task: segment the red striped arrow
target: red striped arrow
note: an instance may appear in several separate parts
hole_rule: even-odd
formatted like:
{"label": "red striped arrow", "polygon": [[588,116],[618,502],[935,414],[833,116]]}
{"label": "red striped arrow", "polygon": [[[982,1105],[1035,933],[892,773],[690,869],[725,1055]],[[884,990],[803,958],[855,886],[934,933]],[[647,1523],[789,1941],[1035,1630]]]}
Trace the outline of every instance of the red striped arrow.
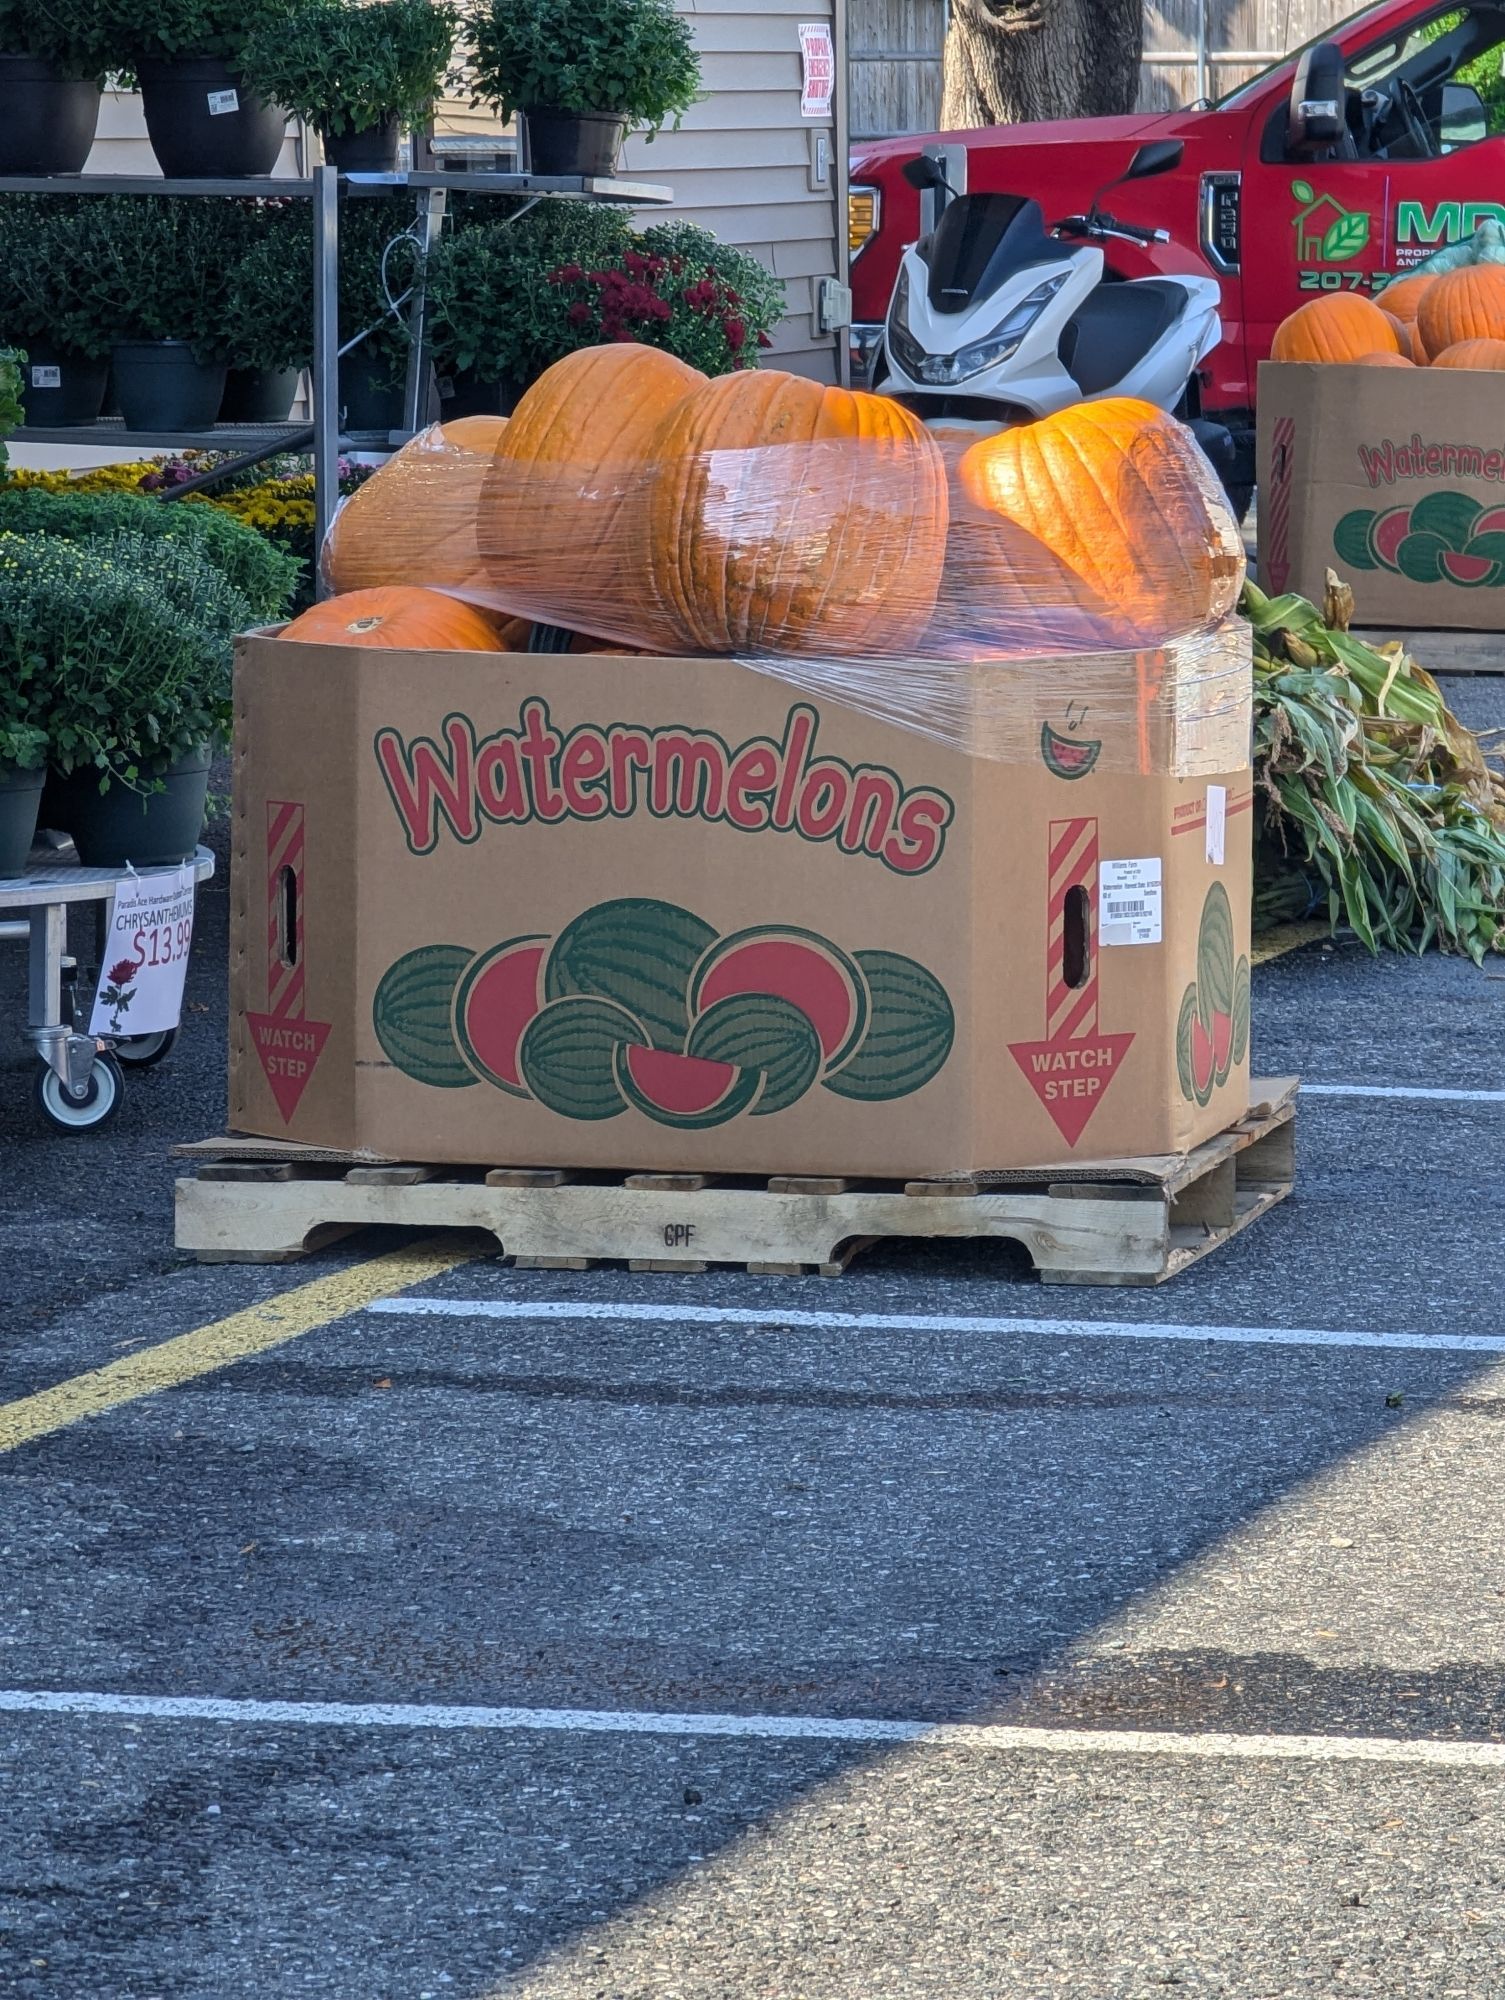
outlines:
{"label": "red striped arrow", "polygon": [[291,1121],[324,1047],[332,1024],[308,1020],[305,1013],[305,807],[301,803],[267,802],[267,1012],[246,1011],[253,1042],[284,1123]]}
{"label": "red striped arrow", "polygon": [[[1046,1040],[1010,1044],[1010,1051],[1068,1145],[1076,1146],[1134,1038],[1133,1033],[1100,1033],[1098,1027],[1099,979],[1097,937],[1099,839],[1097,819],[1083,817],[1049,823],[1048,912],[1045,1010]],[[1068,952],[1068,931],[1075,933]]]}

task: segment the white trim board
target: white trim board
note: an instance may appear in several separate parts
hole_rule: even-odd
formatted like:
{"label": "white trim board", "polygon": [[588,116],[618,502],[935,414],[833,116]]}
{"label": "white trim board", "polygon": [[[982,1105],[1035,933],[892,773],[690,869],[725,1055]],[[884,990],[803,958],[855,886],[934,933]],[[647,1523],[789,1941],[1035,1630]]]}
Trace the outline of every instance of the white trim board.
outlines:
{"label": "white trim board", "polygon": [[182,1722],[259,1727],[315,1727],[707,1738],[747,1738],[786,1742],[886,1743],[971,1750],[986,1753],[1190,1758],[1311,1763],[1364,1762],[1437,1768],[1505,1770],[1505,1742],[1256,1733],[1089,1730],[818,1716],[525,1708],[521,1707],[246,1700],[79,1691],[0,1690],[0,1713],[139,1722]]}
{"label": "white trim board", "polygon": [[365,1311],[389,1316],[466,1318],[524,1322],[592,1321],[744,1327],[767,1332],[789,1330],[950,1334],[1307,1347],[1353,1348],[1403,1352],[1505,1354],[1505,1335],[1437,1334],[1120,1321],[926,1314],[851,1313],[787,1310],[774,1303],[760,1308],[691,1306],[678,1301],[512,1300],[403,1296],[373,1302]]}

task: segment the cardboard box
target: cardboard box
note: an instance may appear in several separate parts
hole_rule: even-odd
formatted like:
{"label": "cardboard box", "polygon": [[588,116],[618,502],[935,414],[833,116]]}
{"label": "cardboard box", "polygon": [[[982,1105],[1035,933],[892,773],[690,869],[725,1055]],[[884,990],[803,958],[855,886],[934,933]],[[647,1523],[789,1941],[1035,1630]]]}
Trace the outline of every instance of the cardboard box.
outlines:
{"label": "cardboard box", "polygon": [[[1034,741],[1030,763],[981,756],[726,660],[414,653],[312,646],[255,634],[240,643],[236,683],[230,1116],[234,1129],[362,1154],[451,1163],[913,1177],[1188,1150],[1245,1110],[1252,786],[1246,756],[1203,776],[1135,775],[1177,702],[1169,656],[1145,654],[1129,667],[1155,700],[1117,705],[1109,734],[1092,734],[1093,707],[1044,681],[1007,712]],[[985,670],[950,668],[952,690],[969,695],[947,725],[968,740],[999,738],[1003,708]],[[1247,743],[1248,631],[1232,625],[1216,645],[1245,706],[1200,742]]]}
{"label": "cardboard box", "polygon": [[1291,591],[1320,603],[1329,566],[1354,587],[1359,623],[1393,628],[1498,630],[1505,627],[1505,428],[1494,424],[1495,376],[1468,371],[1263,363],[1258,378],[1258,570],[1261,587],[1276,595]]}

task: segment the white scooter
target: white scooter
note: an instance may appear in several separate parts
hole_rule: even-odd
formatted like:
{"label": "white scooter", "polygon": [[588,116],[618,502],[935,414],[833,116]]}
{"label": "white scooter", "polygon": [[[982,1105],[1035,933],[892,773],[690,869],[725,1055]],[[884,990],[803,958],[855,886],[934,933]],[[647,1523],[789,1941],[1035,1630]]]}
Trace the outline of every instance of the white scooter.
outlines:
{"label": "white scooter", "polygon": [[[1169,232],[1120,222],[1093,203],[1086,216],[1067,217],[1048,230],[1036,200],[1003,193],[956,194],[936,157],[922,154],[903,168],[912,186],[932,192],[940,213],[932,231],[904,252],[884,331],[881,393],[898,399],[929,424],[988,433],[1049,414],[1076,402],[1112,396],[1137,397],[1184,417],[1227,486],[1234,466],[1232,433],[1198,414],[1196,369],[1221,339],[1220,288],[1213,278],[1193,275],[1124,280],[1106,277],[1102,241],[1113,238],[1144,245],[1169,241]],[[1183,150],[1180,141],[1156,141],[1140,146],[1121,181],[1145,178],[1178,165]]]}

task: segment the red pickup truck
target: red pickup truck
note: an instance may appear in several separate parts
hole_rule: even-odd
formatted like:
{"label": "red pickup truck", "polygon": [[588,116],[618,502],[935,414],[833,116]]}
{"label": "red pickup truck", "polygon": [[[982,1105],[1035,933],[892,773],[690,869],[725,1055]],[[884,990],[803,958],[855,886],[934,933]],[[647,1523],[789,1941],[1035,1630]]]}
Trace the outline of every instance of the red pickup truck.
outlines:
{"label": "red pickup truck", "polygon": [[1116,191],[1113,206],[1124,220],[1170,231],[1171,242],[1145,248],[1113,243],[1109,272],[1127,278],[1190,270],[1214,273],[1221,284],[1223,336],[1194,385],[1192,411],[1228,424],[1240,451],[1239,478],[1252,482],[1255,375],[1280,321],[1315,292],[1345,288],[1380,294],[1385,284],[1448,243],[1470,236],[1485,218],[1505,219],[1505,2],[1438,7],[1419,0],[1381,0],[1218,101],[1173,112],[992,128],[868,143],[853,152],[849,222],[852,252],[854,380],[870,380],[902,248],[921,234],[921,195],[902,178],[902,165],[921,151],[943,149],[949,178],[960,190],[1008,192],[1036,198],[1050,221],[1085,209],[1095,193],[1122,173],[1137,146],[1151,139],[1179,139],[1185,148],[1178,168]]}

